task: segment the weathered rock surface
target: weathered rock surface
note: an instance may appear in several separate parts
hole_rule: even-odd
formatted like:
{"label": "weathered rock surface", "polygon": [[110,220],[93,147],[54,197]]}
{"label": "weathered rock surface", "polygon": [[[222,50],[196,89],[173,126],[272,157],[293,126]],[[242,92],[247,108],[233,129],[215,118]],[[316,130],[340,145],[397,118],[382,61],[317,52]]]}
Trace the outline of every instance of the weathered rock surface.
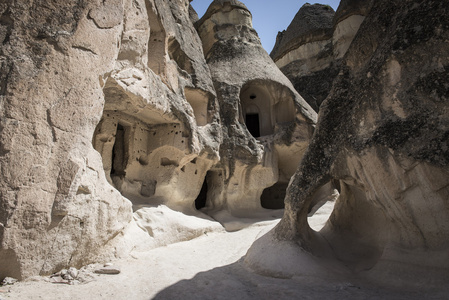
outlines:
{"label": "weathered rock surface", "polygon": [[[41,273],[51,273],[68,264],[78,266],[87,263],[100,254],[101,246],[122,230],[132,217],[131,204],[122,198],[118,192],[107,184],[101,163],[101,158],[91,145],[92,134],[103,110],[103,94],[101,84],[104,76],[113,70],[116,57],[118,53],[117,44],[120,39],[122,18],[118,19],[114,12],[122,9],[122,4],[112,1],[101,2],[91,1],[82,5],[77,1],[3,1],[0,5],[2,46],[1,50],[1,92],[0,161],[2,172],[0,185],[0,278],[8,275],[19,279]],[[101,15],[105,18],[102,26],[96,24],[94,20]],[[94,13],[88,18],[90,11],[104,11],[103,13]]]}
{"label": "weathered rock surface", "polygon": [[316,114],[296,92],[290,82],[279,70],[262,47],[256,32],[252,27],[252,15],[240,1],[217,0],[212,2],[206,13],[196,24],[211,73],[220,106],[223,142],[220,147],[220,163],[211,170],[207,176],[208,194],[206,209],[212,213],[218,210],[228,209],[233,215],[242,216],[255,214],[263,208],[282,208],[285,189],[299,162],[307,146],[313,130]]}
{"label": "weathered rock surface", "polygon": [[218,148],[221,136],[210,133],[217,131],[218,126],[217,104],[210,74],[202,50],[201,43],[189,16],[189,5],[187,1],[171,2],[157,0],[146,4],[143,1],[137,6],[131,2],[125,9],[125,19],[122,40],[114,71],[104,84],[105,106],[102,119],[94,134],[94,146],[102,155],[104,168],[108,181],[136,205],[164,203],[179,210],[183,207],[194,209],[194,201],[200,190],[207,170],[218,161]]}
{"label": "weathered rock surface", "polygon": [[[256,243],[250,250],[246,260],[249,265],[261,272],[276,274],[280,273],[286,276],[314,274],[352,274],[389,284],[412,285],[424,288],[435,285],[445,285],[449,270],[447,255],[449,248],[449,197],[449,96],[448,92],[449,48],[449,3],[440,1],[381,1],[373,1],[373,6],[346,54],[341,72],[335,82],[331,93],[321,107],[316,131],[309,148],[289,186],[286,198],[286,213],[275,230]],[[332,179],[340,180],[341,193],[326,227],[318,233],[310,229],[307,219],[313,193]],[[281,270],[273,267],[285,260],[285,252],[293,251],[301,264]],[[266,256],[282,253],[278,260],[264,261],[260,255]],[[324,268],[324,272],[317,272],[318,268]]]}
{"label": "weathered rock surface", "polygon": [[[198,226],[179,224],[188,215],[198,216],[204,206],[212,213],[226,209],[233,215],[247,215],[268,208],[281,208],[287,184],[311,137],[316,115],[300,97],[264,51],[252,26],[250,13],[239,1],[215,1],[199,26],[201,41],[193,22],[198,19],[188,1],[139,0],[43,1],[7,1],[0,2],[0,98],[0,161],[2,173],[0,179],[0,278],[7,276],[21,279],[38,274],[51,274],[68,266],[78,267],[96,261],[103,261],[124,255],[138,244],[151,247],[196,237],[204,233],[202,226],[213,227],[208,217]],[[168,207],[177,211],[184,216],[158,223]],[[253,116],[253,123],[244,125],[247,116]],[[266,198],[261,193],[274,184]],[[178,237],[173,230],[184,231]]]}
{"label": "weathered rock surface", "polygon": [[371,7],[371,0],[342,0],[340,3],[333,20],[334,25],[334,29],[332,41],[334,57],[337,60],[343,58],[352,42],[367,14],[368,14]]}
{"label": "weathered rock surface", "polygon": [[336,13],[330,6],[318,4],[311,5],[307,3],[300,9],[287,29],[278,33],[277,41],[270,55],[284,74],[291,80],[296,89],[317,112],[320,105],[329,94],[334,80],[339,72],[341,60],[345,54],[370,8],[370,1],[362,1],[341,1]]}

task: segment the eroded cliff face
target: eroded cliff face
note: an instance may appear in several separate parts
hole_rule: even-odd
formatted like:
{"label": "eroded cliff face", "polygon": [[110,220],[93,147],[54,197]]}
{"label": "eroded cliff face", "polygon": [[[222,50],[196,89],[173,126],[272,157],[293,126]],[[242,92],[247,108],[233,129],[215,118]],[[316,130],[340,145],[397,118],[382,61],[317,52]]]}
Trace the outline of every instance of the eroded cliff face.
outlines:
{"label": "eroded cliff face", "polygon": [[9,276],[21,278],[34,274],[47,273],[67,264],[78,266],[88,262],[98,254],[98,249],[117,234],[131,220],[132,212],[130,203],[122,198],[118,192],[107,184],[101,163],[101,157],[92,147],[92,133],[102,113],[104,100],[101,83],[114,66],[118,52],[123,16],[122,2],[116,1],[81,3],[77,1],[40,1],[30,2],[4,1],[0,4],[2,41],[1,54],[1,159],[0,259],[0,277]]}
{"label": "eroded cliff face", "polygon": [[105,105],[102,118],[96,129],[93,140],[94,148],[101,153],[104,168],[107,180],[135,205],[163,203],[177,209],[188,206],[193,209],[195,199],[201,187],[207,170],[218,161],[218,147],[221,141],[219,131],[216,97],[209,70],[205,61],[200,41],[189,17],[189,3],[185,1],[162,1],[146,2],[142,1],[139,5],[130,2],[124,9],[125,18],[122,36],[114,71],[104,83]]}
{"label": "eroded cliff face", "polygon": [[334,80],[340,71],[342,59],[346,53],[360,26],[369,10],[371,5],[369,0],[357,1],[341,1],[336,13],[330,6],[318,4],[305,4],[298,12],[286,30],[278,33],[276,43],[270,55],[281,70],[291,81],[296,89],[312,107],[317,112],[321,104],[330,92]]}
{"label": "eroded cliff face", "polygon": [[[298,261],[307,267],[287,268],[283,276],[329,274],[353,274],[390,284],[423,286],[428,285],[444,285],[449,269],[447,258],[448,242],[449,149],[448,144],[449,124],[447,83],[449,64],[449,25],[447,17],[449,6],[448,2],[430,1],[374,1],[373,6],[346,54],[341,71],[335,82],[331,93],[321,107],[316,131],[311,143],[287,191],[285,214],[275,231],[258,241],[249,252],[247,263],[261,272],[277,272],[259,258],[271,252],[296,249]],[[311,230],[307,222],[307,215],[313,195],[318,188],[333,178],[340,181],[341,192],[333,213],[324,229],[318,233]]]}
{"label": "eroded cliff face", "polygon": [[[199,26],[201,40],[193,24],[198,18],[187,0],[167,1],[155,0],[55,1],[3,1],[0,5],[1,72],[0,91],[1,102],[0,155],[2,174],[0,181],[0,278],[9,276],[21,279],[32,275],[47,274],[69,266],[79,267],[88,263],[123,255],[141,241],[147,248],[194,237],[204,232],[204,224],[190,225],[182,224],[186,214],[197,215],[202,208],[212,214],[223,212],[237,216],[255,214],[265,208],[281,208],[287,184],[311,137],[316,116],[265,53],[251,24],[251,15],[239,1],[215,1]],[[264,199],[262,191],[275,185]],[[166,206],[183,213],[173,213]]]}

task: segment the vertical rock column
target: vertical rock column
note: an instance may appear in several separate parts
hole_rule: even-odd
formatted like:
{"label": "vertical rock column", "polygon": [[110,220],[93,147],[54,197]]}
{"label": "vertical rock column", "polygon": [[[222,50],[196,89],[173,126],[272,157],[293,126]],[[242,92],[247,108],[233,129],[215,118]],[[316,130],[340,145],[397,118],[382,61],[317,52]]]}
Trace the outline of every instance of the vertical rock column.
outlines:
{"label": "vertical rock column", "polygon": [[83,1],[3,1],[0,5],[0,37],[2,45],[0,52],[0,101],[0,162],[1,168],[0,187],[0,278],[7,276],[22,278],[32,275],[47,274],[63,267],[83,265],[98,257],[104,244],[118,234],[131,219],[131,204],[107,183],[102,169],[101,158],[92,146],[92,136],[103,110],[103,84],[117,57],[122,26],[123,5],[121,0]]}
{"label": "vertical rock column", "polygon": [[[220,148],[221,161],[216,167],[223,174],[221,183],[214,185],[224,191],[215,201],[215,208],[225,208],[235,215],[245,215],[254,214],[261,210],[261,197],[264,190],[279,183],[286,184],[300,160],[311,136],[316,116],[314,112],[294,90],[290,82],[279,70],[262,47],[256,32],[252,26],[252,16],[248,9],[241,2],[233,0],[217,0],[212,2],[205,15],[195,24],[203,43],[204,54],[210,68],[220,107],[220,114],[222,125],[223,142]],[[276,196],[274,190],[283,191],[276,186],[269,197]],[[277,209],[283,207],[281,196]]]}

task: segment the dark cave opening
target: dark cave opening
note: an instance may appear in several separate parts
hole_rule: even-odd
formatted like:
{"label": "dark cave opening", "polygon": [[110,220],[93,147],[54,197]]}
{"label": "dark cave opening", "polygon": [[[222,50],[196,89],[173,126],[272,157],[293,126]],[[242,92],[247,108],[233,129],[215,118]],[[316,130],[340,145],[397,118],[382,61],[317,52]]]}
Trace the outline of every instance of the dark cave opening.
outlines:
{"label": "dark cave opening", "polygon": [[259,114],[255,114],[253,113],[251,114],[246,114],[246,125],[249,131],[253,137],[260,137],[260,131]]}
{"label": "dark cave opening", "polygon": [[209,172],[207,172],[201,189],[199,194],[195,200],[195,207],[198,211],[199,210],[203,208],[206,207],[207,199],[208,188],[207,179]]}
{"label": "dark cave opening", "polygon": [[282,183],[278,182],[272,186],[265,189],[262,194],[261,197],[261,206],[266,209],[284,209],[284,199],[286,194],[286,190],[288,186],[288,183]]}
{"label": "dark cave opening", "polygon": [[112,157],[111,176],[121,176],[126,174],[125,169],[126,169],[128,157],[127,153],[126,140],[127,131],[125,127],[118,123],[115,139],[115,141],[112,152]]}

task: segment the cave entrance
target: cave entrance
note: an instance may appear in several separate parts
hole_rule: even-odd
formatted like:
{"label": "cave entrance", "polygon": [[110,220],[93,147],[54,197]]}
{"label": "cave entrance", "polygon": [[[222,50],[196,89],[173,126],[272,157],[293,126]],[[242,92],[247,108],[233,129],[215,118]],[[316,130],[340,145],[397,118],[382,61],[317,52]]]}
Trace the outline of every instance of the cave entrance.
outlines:
{"label": "cave entrance", "polygon": [[259,114],[255,113],[248,113],[250,114],[246,114],[245,121],[248,131],[250,132],[253,137],[260,137],[260,131]]}
{"label": "cave entrance", "polygon": [[123,176],[127,173],[125,172],[128,161],[128,139],[129,131],[127,127],[122,125],[118,122],[116,132],[114,145],[112,151],[112,157],[111,176]]}
{"label": "cave entrance", "polygon": [[201,210],[201,209],[206,207],[208,190],[207,178],[211,175],[211,172],[209,170],[206,174],[202,187],[199,194],[195,200],[195,207],[197,210]]}
{"label": "cave entrance", "polygon": [[261,206],[266,209],[284,209],[284,199],[286,194],[286,190],[288,186],[288,183],[284,183],[278,182],[272,186],[265,189],[262,194],[261,197]]}

